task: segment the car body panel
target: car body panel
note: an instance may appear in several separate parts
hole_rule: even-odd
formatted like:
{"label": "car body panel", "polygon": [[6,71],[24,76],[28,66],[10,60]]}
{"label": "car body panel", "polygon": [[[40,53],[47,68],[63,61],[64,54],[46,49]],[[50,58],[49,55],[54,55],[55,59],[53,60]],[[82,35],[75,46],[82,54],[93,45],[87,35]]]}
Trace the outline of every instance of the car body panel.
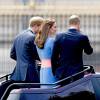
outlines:
{"label": "car body panel", "polygon": [[90,74],[92,75],[88,75],[83,78],[80,79],[64,86],[60,87],[56,87],[47,89],[39,88],[32,88],[16,89],[12,90],[7,100],[49,100],[50,97],[57,95],[62,97],[67,96],[71,93],[75,92],[84,91],[89,91],[95,94],[96,98],[96,100],[100,100],[100,74]]}

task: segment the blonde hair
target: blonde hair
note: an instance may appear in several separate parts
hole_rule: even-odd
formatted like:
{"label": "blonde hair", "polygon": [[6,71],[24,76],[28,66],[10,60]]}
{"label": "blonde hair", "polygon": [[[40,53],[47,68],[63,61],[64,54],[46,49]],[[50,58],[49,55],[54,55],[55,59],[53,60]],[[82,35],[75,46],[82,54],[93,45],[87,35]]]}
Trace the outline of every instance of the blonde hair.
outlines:
{"label": "blonde hair", "polygon": [[45,20],[40,31],[39,30],[39,34],[38,32],[35,39],[35,44],[39,47],[37,48],[42,48],[40,49],[44,48],[44,43],[45,45],[46,40],[48,37],[49,32],[51,27],[52,27],[55,22],[54,20]]}
{"label": "blonde hair", "polygon": [[44,20],[43,18],[39,16],[35,16],[35,17],[30,18],[29,23],[29,27],[34,27],[32,26],[36,25],[40,26]]}
{"label": "blonde hair", "polygon": [[69,25],[76,25],[80,23],[80,19],[79,16],[75,15],[71,15],[73,16],[70,16],[69,21]]}

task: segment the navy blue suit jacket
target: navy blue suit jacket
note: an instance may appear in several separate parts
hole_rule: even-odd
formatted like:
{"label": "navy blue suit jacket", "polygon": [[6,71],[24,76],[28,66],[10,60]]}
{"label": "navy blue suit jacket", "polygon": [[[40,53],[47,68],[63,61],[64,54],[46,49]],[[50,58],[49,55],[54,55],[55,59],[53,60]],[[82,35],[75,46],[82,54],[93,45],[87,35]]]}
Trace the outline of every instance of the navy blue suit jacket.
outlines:
{"label": "navy blue suit jacket", "polygon": [[28,29],[23,32],[19,34],[18,35],[15,39],[13,45],[11,49],[10,56],[12,59],[16,60],[16,65],[14,70],[11,76],[11,79],[17,81],[24,81],[35,82],[39,82],[39,79],[36,66],[36,61],[34,60],[39,59],[36,48],[34,44],[34,41],[35,35],[36,34],[32,33],[32,31]]}
{"label": "navy blue suit jacket", "polygon": [[83,70],[83,58],[82,60],[83,50],[86,54],[90,54],[94,51],[93,50],[89,42],[89,40],[87,36],[86,35],[82,35],[80,32],[75,29],[69,29],[68,32],[67,32],[60,34],[57,35],[54,45],[52,57],[52,66],[53,72],[57,79],[61,79],[74,74],[82,70]]}

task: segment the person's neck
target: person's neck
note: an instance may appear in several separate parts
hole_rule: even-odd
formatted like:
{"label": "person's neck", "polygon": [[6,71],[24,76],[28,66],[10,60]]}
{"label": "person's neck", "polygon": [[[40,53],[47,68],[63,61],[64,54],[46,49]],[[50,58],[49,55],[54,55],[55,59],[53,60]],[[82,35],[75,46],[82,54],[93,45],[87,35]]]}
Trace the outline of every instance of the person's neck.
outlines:
{"label": "person's neck", "polygon": [[33,32],[31,33],[35,33],[35,32],[31,27],[27,28]]}
{"label": "person's neck", "polygon": [[69,26],[69,29],[75,29],[79,31],[80,31],[79,26],[75,25],[71,26]]}
{"label": "person's neck", "polygon": [[55,37],[55,34],[51,33],[50,32],[48,36],[51,37]]}
{"label": "person's neck", "polygon": [[70,26],[69,29],[77,29],[77,27],[75,26]]}

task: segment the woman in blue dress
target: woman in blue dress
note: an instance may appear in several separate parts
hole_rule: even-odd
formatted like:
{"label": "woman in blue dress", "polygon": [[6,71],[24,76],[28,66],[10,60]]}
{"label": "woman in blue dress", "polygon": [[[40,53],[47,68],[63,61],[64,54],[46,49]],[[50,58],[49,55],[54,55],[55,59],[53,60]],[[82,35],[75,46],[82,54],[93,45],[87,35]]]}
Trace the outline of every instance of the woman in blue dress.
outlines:
{"label": "woman in blue dress", "polygon": [[[37,35],[35,39],[35,42],[37,49],[41,62],[40,77],[40,83],[43,84],[47,84],[54,83],[56,81],[54,75],[53,77],[52,69],[51,58],[53,46],[55,37],[56,29],[56,22],[53,20],[45,20],[42,27],[40,31]],[[53,86],[47,86],[41,85],[41,88],[48,88]]]}

